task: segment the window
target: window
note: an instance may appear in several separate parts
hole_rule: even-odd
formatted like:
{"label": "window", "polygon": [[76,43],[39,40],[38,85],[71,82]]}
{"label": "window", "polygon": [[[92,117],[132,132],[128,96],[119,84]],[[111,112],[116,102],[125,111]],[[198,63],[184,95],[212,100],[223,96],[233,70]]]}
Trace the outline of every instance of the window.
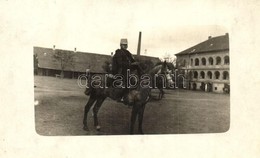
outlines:
{"label": "window", "polygon": [[225,65],[229,65],[229,56],[225,56],[224,59],[224,63]]}
{"label": "window", "polygon": [[193,66],[193,59],[191,59],[191,66]]}
{"label": "window", "polygon": [[210,71],[207,72],[207,77],[210,79],[212,79],[212,72]]}
{"label": "window", "polygon": [[204,71],[202,71],[200,72],[200,76],[203,80],[205,78],[205,74]]}
{"label": "window", "polygon": [[198,77],[198,72],[196,70],[194,73],[194,78],[197,79]]}
{"label": "window", "polygon": [[206,59],[204,58],[202,58],[202,65],[206,65]]}
{"label": "window", "polygon": [[219,79],[220,75],[219,71],[216,71],[215,74],[215,79]]}
{"label": "window", "polygon": [[209,57],[208,62],[209,60],[209,65],[213,65],[213,58],[211,57]]}
{"label": "window", "polygon": [[195,60],[195,66],[199,66],[199,59],[197,57]]}
{"label": "window", "polygon": [[183,61],[183,65],[185,68],[186,64],[186,60]]}
{"label": "window", "polygon": [[218,55],[218,57],[216,57],[216,65],[220,65],[221,63],[221,59]]}
{"label": "window", "polygon": [[229,73],[226,71],[224,71],[223,74],[223,80],[228,80],[229,78]]}
{"label": "window", "polygon": [[193,83],[193,88],[191,89],[196,90],[197,88],[197,84],[195,83]]}

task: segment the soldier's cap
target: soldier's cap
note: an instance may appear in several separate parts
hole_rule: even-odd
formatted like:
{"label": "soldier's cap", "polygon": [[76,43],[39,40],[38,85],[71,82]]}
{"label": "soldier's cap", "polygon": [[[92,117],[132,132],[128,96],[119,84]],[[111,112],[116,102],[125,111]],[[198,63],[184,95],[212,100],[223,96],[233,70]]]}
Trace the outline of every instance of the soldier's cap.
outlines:
{"label": "soldier's cap", "polygon": [[120,44],[128,44],[128,42],[126,38],[124,38],[120,40]]}

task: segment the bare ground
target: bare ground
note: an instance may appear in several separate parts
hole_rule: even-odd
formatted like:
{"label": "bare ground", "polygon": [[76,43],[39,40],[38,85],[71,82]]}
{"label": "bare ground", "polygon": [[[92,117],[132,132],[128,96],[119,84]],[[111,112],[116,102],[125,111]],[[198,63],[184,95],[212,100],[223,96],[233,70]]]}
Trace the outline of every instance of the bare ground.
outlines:
{"label": "bare ground", "polygon": [[[38,103],[35,107],[35,126],[37,134],[48,136],[53,136],[57,135],[61,136],[66,135],[125,135],[129,133],[129,127],[131,108],[107,98],[99,112],[99,122],[101,127],[101,131],[96,131],[93,125],[93,119],[90,112],[88,121],[90,131],[83,131],[83,123],[84,107],[88,100],[88,96],[83,95],[84,90],[77,85],[77,79],[62,79],[51,77],[35,76],[35,99]],[[165,98],[159,101],[154,99],[146,105],[144,116],[143,129],[146,134],[174,134],[197,133],[219,133],[228,131],[230,123],[230,99],[229,95],[176,89],[177,90],[166,90]],[[158,94],[158,90],[153,90],[153,97],[156,98]]]}

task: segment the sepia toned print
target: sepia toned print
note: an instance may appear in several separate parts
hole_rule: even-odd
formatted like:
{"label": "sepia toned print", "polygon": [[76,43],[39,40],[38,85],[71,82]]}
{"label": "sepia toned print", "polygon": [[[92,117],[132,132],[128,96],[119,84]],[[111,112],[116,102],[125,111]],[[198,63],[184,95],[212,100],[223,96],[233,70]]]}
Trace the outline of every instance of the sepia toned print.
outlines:
{"label": "sepia toned print", "polygon": [[124,38],[119,41],[120,48],[108,55],[84,52],[77,51],[76,47],[74,51],[59,49],[58,50],[54,44],[53,48],[49,48],[34,46],[34,80],[35,102],[35,124],[36,132],[41,135],[52,136],[79,135],[117,135],[140,134],[183,134],[187,133],[191,134],[202,133],[222,133],[229,130],[230,122],[230,104],[229,37],[228,33],[214,37],[210,36],[205,40],[194,45],[187,45],[187,48],[170,56],[167,54],[162,58],[144,55],[140,51],[142,35],[139,31],[137,51],[136,55],[131,53],[127,50],[128,40]]}

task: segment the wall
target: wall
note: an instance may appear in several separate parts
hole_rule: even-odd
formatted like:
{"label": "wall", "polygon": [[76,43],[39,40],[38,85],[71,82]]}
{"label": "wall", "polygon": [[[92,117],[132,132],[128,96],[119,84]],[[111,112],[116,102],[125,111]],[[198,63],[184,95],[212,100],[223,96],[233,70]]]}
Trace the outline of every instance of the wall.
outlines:
{"label": "wall", "polygon": [[[212,91],[215,92],[219,93],[223,93],[223,89],[225,84],[229,84],[230,82],[230,78],[229,80],[230,75],[229,71],[230,59],[229,59],[229,63],[227,64],[224,63],[224,57],[228,56],[228,59],[229,57],[229,51],[220,51],[216,52],[209,52],[196,54],[186,55],[177,56],[177,68],[181,71],[185,72],[186,77],[190,76],[187,74],[191,73],[190,78],[187,78],[189,82],[187,83],[187,87],[188,89],[194,89],[193,83],[196,83],[196,90],[201,90],[200,87],[203,83],[207,84],[208,83],[212,84]],[[217,57],[220,57],[221,61],[218,65],[216,65]],[[195,59],[199,59],[199,65],[195,67]],[[223,79],[223,72],[226,72],[228,77],[225,79]],[[209,62],[209,57],[213,58],[213,62],[212,66]],[[219,71],[219,77],[217,80],[216,77],[215,72]],[[194,79],[194,75],[196,71],[198,73],[198,77]],[[208,77],[208,72],[211,72],[212,76],[211,80],[209,76]],[[202,58],[205,58],[205,65],[202,64]],[[203,79],[200,72],[204,72],[204,77]],[[190,88],[189,87],[188,85],[190,85]]]}

